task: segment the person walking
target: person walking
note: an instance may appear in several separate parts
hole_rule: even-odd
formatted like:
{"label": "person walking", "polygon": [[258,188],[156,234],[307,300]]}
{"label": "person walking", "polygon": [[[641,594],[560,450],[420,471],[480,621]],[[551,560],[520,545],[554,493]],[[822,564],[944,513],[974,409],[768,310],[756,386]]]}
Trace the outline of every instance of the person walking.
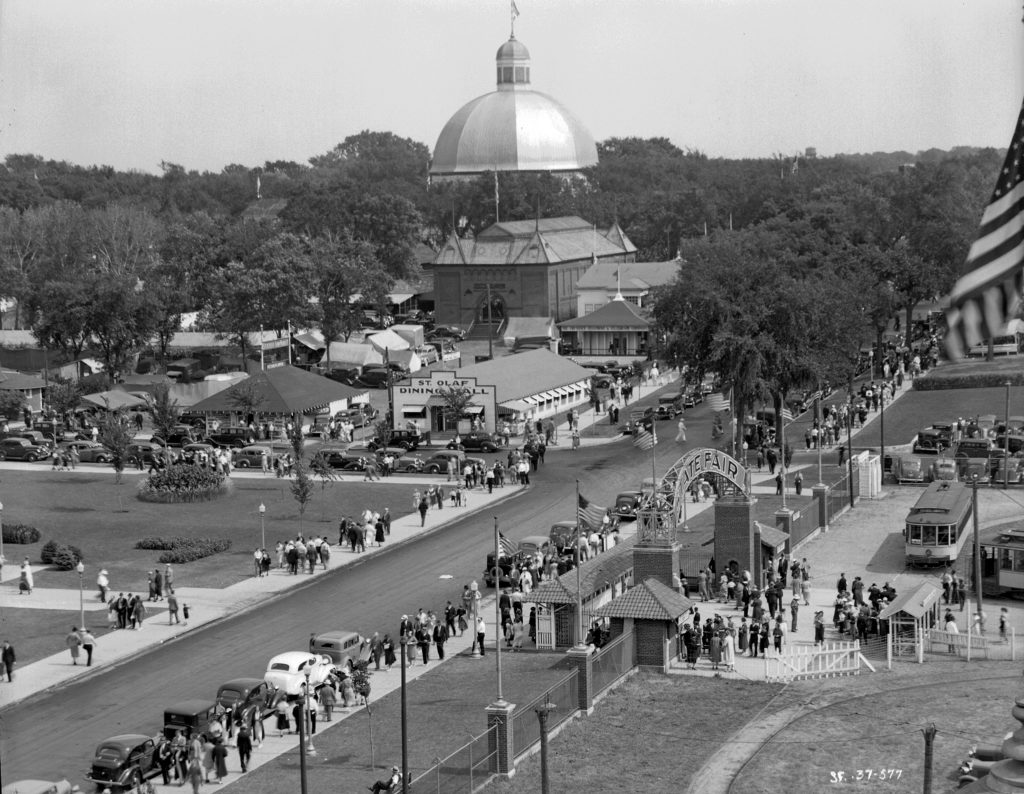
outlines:
{"label": "person walking", "polygon": [[677,426],[677,435],[675,439],[676,443],[686,443],[686,425],[684,417],[680,417]]}
{"label": "person walking", "polygon": [[2,666],[2,670],[0,670],[0,675],[6,674],[8,682],[13,682],[13,669],[16,662],[15,650],[9,641],[5,640],[0,647],[0,666]]}
{"label": "person walking", "polygon": [[32,568],[27,556],[22,563],[20,569],[19,590],[19,594],[31,594],[34,587],[34,580]]}
{"label": "person walking", "polygon": [[167,596],[168,618],[169,625],[180,623],[178,614],[179,606],[177,598],[174,590],[169,590]]}
{"label": "person walking", "polygon": [[427,514],[428,508],[428,501],[425,495],[421,497],[418,506],[418,511],[421,517],[421,527],[425,526],[425,519]]}
{"label": "person walking", "polygon": [[73,627],[65,639],[65,643],[69,650],[72,659],[73,665],[77,665],[80,653],[80,649],[82,644],[82,639],[76,627]]}
{"label": "person walking", "polygon": [[236,736],[236,744],[242,773],[247,772],[252,752],[252,736],[248,725],[242,724],[239,729]]}
{"label": "person walking", "polygon": [[81,634],[81,642],[86,654],[86,666],[91,666],[93,658],[93,653],[96,643],[96,639],[88,629],[83,627]]}
{"label": "person walking", "polygon": [[107,569],[102,569],[99,573],[97,577],[98,599],[105,604],[107,601],[107,595],[109,588],[109,575]]}
{"label": "person walking", "polygon": [[432,638],[436,648],[438,659],[444,661],[445,655],[444,646],[449,637],[448,629],[445,623],[438,622],[433,628]]}
{"label": "person walking", "polygon": [[476,638],[475,642],[478,644],[481,656],[485,656],[486,624],[483,617],[479,616],[476,623]]}
{"label": "person walking", "polygon": [[794,596],[791,601],[790,607],[791,617],[791,631],[796,632],[798,623],[798,614],[800,603],[799,597]]}

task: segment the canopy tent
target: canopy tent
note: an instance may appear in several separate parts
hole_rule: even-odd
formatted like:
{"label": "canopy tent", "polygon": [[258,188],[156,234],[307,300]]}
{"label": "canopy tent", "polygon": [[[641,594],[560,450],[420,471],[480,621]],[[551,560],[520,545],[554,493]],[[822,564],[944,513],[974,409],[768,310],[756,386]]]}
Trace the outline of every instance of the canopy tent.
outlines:
{"label": "canopy tent", "polygon": [[401,336],[390,329],[387,329],[374,334],[367,339],[370,345],[382,353],[384,350],[395,351],[406,350],[410,348],[410,343]]}
{"label": "canopy tent", "polygon": [[[329,360],[331,365],[344,366],[367,366],[383,363],[383,357],[380,352],[369,344],[357,343],[331,342],[329,348],[330,355]],[[319,362],[326,365],[328,359],[326,352]]]}
{"label": "canopy tent", "polygon": [[146,400],[126,391],[118,390],[112,390],[95,393],[81,397],[83,402],[111,411],[141,407],[147,405]]}
{"label": "canopy tent", "polygon": [[292,337],[295,342],[304,346],[312,350],[326,350],[326,344],[322,335],[316,331],[309,331],[311,332],[297,333]]}
{"label": "canopy tent", "polygon": [[412,350],[389,350],[388,355],[388,361],[403,364],[410,373],[419,371],[423,366],[422,361],[417,353]]}
{"label": "canopy tent", "polygon": [[308,371],[290,366],[282,366],[255,373],[250,377],[193,405],[193,410],[200,412],[229,412],[241,410],[233,398],[240,388],[253,389],[262,399],[258,407],[260,413],[279,415],[310,412],[324,408],[336,403],[347,403],[356,397],[365,395],[365,390],[353,388]]}

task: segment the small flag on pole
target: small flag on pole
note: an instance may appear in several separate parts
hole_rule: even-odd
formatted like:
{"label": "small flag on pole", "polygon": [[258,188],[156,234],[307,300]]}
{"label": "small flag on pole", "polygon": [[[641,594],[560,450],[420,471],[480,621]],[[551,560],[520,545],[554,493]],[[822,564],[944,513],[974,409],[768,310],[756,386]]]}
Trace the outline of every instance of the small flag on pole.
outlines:
{"label": "small flag on pole", "polygon": [[511,13],[513,22],[520,14],[520,13],[515,2],[515,0],[511,0]]}
{"label": "small flag on pole", "polygon": [[604,518],[607,512],[606,508],[597,505],[588,501],[581,493],[578,497],[578,509],[577,514],[579,522],[593,528],[597,528],[602,526]]}
{"label": "small flag on pole", "polygon": [[709,396],[707,402],[711,410],[716,412],[730,409],[730,398],[724,393],[716,393]]}
{"label": "small flag on pole", "polygon": [[1005,325],[1016,313],[1024,283],[1024,170],[1021,166],[1021,157],[1024,152],[1024,105],[1021,112],[1004,162],[989,203],[984,210],[978,235],[970,249],[963,273],[952,290],[950,307],[946,314],[949,331],[946,336],[946,346],[951,358],[961,358],[970,347],[1000,334]]}
{"label": "small flag on pole", "polygon": [[785,422],[790,423],[792,422],[794,418],[792,412],[787,408],[783,406],[782,413],[782,417]]}
{"label": "small flag on pole", "polygon": [[499,532],[499,548],[501,556],[512,557],[518,553],[518,548],[514,541],[507,538],[504,534]]}
{"label": "small flag on pole", "polygon": [[655,429],[652,425],[650,429],[638,424],[633,444],[643,450],[651,450],[658,442]]}

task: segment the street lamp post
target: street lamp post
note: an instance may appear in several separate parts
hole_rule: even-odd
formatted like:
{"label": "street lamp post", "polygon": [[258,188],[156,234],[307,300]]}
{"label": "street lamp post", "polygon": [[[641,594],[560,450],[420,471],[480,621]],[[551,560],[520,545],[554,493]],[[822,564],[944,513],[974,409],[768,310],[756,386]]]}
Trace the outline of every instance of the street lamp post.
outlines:
{"label": "street lamp post", "polygon": [[0,567],[2,567],[4,561],[3,544],[3,505],[0,501]]}
{"label": "street lamp post", "polygon": [[[305,711],[305,694],[303,693],[299,708],[299,713],[296,726],[299,734],[299,752],[300,774],[300,790],[301,794],[307,794],[306,741],[306,737],[305,722],[306,718]],[[307,672],[306,670],[308,690],[308,669]]]}
{"label": "street lamp post", "polygon": [[80,580],[80,625],[83,631],[85,630],[84,609],[84,574],[85,566],[80,560],[76,567]]}
{"label": "street lamp post", "polygon": [[[475,638],[478,634],[477,627],[478,619],[480,615],[479,608],[479,603],[482,597],[478,584],[475,580],[470,583],[471,603],[471,630]],[[484,650],[481,643],[474,642],[470,657],[476,659],[483,658]],[[500,592],[500,581],[496,580],[496,587]]]}
{"label": "street lamp post", "polygon": [[312,721],[310,709],[310,670],[307,665],[305,672],[306,685],[303,691],[303,720],[307,730],[306,751],[306,755],[312,756],[316,756],[317,752],[313,743],[312,732]]}
{"label": "street lamp post", "polygon": [[406,685],[407,679],[406,666],[407,662],[406,658],[408,638],[407,633],[403,631],[399,638],[401,654],[400,673],[401,710],[400,715],[401,748],[402,768],[402,786],[401,791],[405,794],[408,789],[408,744],[407,721],[407,692]]}
{"label": "street lamp post", "polygon": [[265,531],[265,521],[264,521],[266,510],[265,505],[261,502],[258,508],[260,518],[261,530],[261,549],[266,550]]}

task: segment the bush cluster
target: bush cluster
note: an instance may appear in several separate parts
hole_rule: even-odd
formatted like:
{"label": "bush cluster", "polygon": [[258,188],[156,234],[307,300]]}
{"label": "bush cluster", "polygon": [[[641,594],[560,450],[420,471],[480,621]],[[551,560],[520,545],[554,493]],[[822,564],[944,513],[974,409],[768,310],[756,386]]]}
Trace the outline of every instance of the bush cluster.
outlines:
{"label": "bush cluster", "polygon": [[40,555],[43,564],[52,565],[60,570],[72,570],[77,566],[78,562],[84,560],[80,547],[62,543],[55,540],[50,540],[42,547]]}
{"label": "bush cluster", "polygon": [[135,544],[135,548],[146,550],[161,550],[165,552],[158,557],[160,563],[185,563],[197,560],[227,550],[231,547],[231,540],[219,538],[157,537],[149,537],[142,539]]}
{"label": "bush cluster", "polygon": [[230,489],[230,479],[224,475],[199,466],[183,465],[175,465],[163,470],[151,473],[149,477],[141,481],[138,486],[138,498],[144,501],[170,503],[205,501],[224,494]]}
{"label": "bush cluster", "polygon": [[2,538],[5,543],[16,544],[30,544],[38,542],[41,536],[39,530],[32,526],[21,524],[10,524],[4,523],[2,531]]}
{"label": "bush cluster", "polygon": [[1000,372],[977,372],[946,375],[940,370],[925,377],[916,378],[913,382],[913,388],[920,391],[931,390],[1004,387],[1008,381],[1014,386],[1024,386],[1024,374]]}

